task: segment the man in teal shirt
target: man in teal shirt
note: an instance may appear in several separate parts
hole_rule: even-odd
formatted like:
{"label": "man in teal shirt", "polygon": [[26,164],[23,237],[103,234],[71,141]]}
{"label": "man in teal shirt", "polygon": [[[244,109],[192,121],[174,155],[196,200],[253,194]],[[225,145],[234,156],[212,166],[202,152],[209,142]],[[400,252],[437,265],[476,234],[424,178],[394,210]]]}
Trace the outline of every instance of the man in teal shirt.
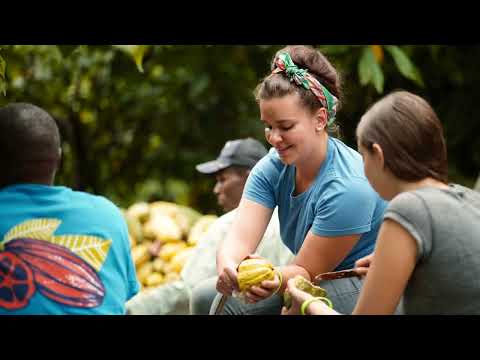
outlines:
{"label": "man in teal shirt", "polygon": [[0,109],[0,164],[2,169],[0,182],[0,314],[125,314],[125,302],[138,292],[139,286],[130,252],[127,226],[119,209],[106,198],[72,190],[66,186],[53,186],[61,155],[59,130],[53,118],[41,108],[27,103],[13,103]]}

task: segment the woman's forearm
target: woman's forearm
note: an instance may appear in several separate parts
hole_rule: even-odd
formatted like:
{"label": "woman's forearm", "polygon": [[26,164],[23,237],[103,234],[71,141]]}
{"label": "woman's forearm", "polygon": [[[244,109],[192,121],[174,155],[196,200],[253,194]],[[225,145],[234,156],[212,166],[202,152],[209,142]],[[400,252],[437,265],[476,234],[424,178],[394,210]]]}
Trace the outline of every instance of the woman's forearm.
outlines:
{"label": "woman's forearm", "polygon": [[227,238],[219,247],[216,258],[217,264],[217,272],[219,273],[226,267],[234,267],[240,263],[245,257],[256,249],[251,250],[245,246],[242,242],[234,239],[229,239]]}
{"label": "woman's forearm", "polygon": [[273,210],[264,207],[254,202],[242,198],[237,211],[236,217],[228,234],[223,242],[219,247],[217,254],[217,271],[220,273],[227,266],[231,267],[238,264],[249,255],[254,253],[264,234],[271,217]]}
{"label": "woman's forearm", "polygon": [[305,310],[306,314],[311,315],[342,315],[333,309],[329,307],[321,301],[316,301],[311,303],[310,303]]}

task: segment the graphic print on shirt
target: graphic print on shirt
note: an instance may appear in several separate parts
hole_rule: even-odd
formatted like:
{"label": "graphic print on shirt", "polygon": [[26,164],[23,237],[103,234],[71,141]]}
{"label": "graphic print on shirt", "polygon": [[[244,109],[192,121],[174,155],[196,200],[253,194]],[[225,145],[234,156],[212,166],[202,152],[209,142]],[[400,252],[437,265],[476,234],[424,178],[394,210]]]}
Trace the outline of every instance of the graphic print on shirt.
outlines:
{"label": "graphic print on shirt", "polygon": [[43,218],[39,219],[28,220],[17,225],[8,231],[0,245],[0,307],[9,310],[16,310],[27,306],[31,298],[37,291],[52,300],[64,305],[83,308],[93,308],[102,304],[105,294],[105,288],[97,273],[103,264],[106,258],[111,245],[111,240],[106,240],[95,236],[77,235],[69,235],[53,236],[55,231],[61,223],[59,219]]}

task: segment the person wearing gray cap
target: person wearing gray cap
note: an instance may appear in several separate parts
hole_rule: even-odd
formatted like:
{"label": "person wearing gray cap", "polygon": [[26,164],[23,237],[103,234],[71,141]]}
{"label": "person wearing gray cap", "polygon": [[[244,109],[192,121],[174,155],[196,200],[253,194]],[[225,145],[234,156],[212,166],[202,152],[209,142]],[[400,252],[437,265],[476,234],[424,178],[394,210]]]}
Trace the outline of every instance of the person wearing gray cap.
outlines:
{"label": "person wearing gray cap", "polygon": [[[148,292],[140,293],[127,304],[128,314],[134,314],[156,315],[191,314],[208,315],[213,300],[217,294],[215,286],[217,280],[216,263],[215,257],[218,245],[223,241],[230,229],[247,179],[250,171],[261,158],[267,154],[266,148],[258,141],[250,138],[227,141],[216,159],[197,165],[196,169],[201,173],[214,176],[217,180],[213,190],[221,207],[226,213],[213,222],[199,241],[193,253],[187,261],[181,272],[180,280],[163,285]],[[293,254],[283,243],[280,238],[278,216],[274,214],[265,234],[257,249],[258,254],[269,258],[274,264],[283,265],[289,263],[293,258]]]}
{"label": "person wearing gray cap", "polygon": [[250,138],[227,141],[220,153],[217,159],[200,164],[196,166],[197,171],[204,174],[214,175],[217,181],[213,191],[217,197],[218,204],[222,207],[225,212],[230,211],[237,207],[241,198],[244,186],[250,171],[259,160],[267,154],[266,148],[258,141]]}
{"label": "person wearing gray cap", "polygon": [[266,148],[258,141],[252,138],[246,138],[244,139],[240,139],[227,141],[217,159],[197,165],[196,168],[199,172],[206,174],[213,174],[218,172],[231,166],[236,166],[245,167],[249,169],[253,168],[256,163],[264,156],[267,154]]}

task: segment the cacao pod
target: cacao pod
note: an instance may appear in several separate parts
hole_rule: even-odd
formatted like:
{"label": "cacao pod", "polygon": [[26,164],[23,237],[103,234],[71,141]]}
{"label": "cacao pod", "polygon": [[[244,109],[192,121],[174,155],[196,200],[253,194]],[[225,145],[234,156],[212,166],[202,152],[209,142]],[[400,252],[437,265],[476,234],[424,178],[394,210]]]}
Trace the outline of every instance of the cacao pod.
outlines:
{"label": "cacao pod", "polygon": [[[294,279],[295,285],[298,289],[306,292],[315,297],[326,297],[327,295],[326,290],[318,286],[314,285],[309,281],[303,277],[298,274]],[[291,296],[287,289],[284,293],[284,306],[288,309],[292,306],[292,301]]]}
{"label": "cacao pod", "polygon": [[162,246],[162,247],[159,253],[159,257],[163,260],[167,262],[168,262],[179,252],[187,247],[187,244],[183,242],[179,242],[177,243],[168,243]]}
{"label": "cacao pod", "polygon": [[274,266],[264,259],[249,259],[242,261],[238,268],[238,274],[237,276],[239,288],[241,292],[244,292],[253,286],[258,285],[265,280],[273,280],[275,276]]}
{"label": "cacao pod", "polygon": [[161,274],[157,272],[154,272],[147,276],[147,277],[145,281],[145,285],[149,287],[155,287],[161,285],[164,281],[164,276]]}

